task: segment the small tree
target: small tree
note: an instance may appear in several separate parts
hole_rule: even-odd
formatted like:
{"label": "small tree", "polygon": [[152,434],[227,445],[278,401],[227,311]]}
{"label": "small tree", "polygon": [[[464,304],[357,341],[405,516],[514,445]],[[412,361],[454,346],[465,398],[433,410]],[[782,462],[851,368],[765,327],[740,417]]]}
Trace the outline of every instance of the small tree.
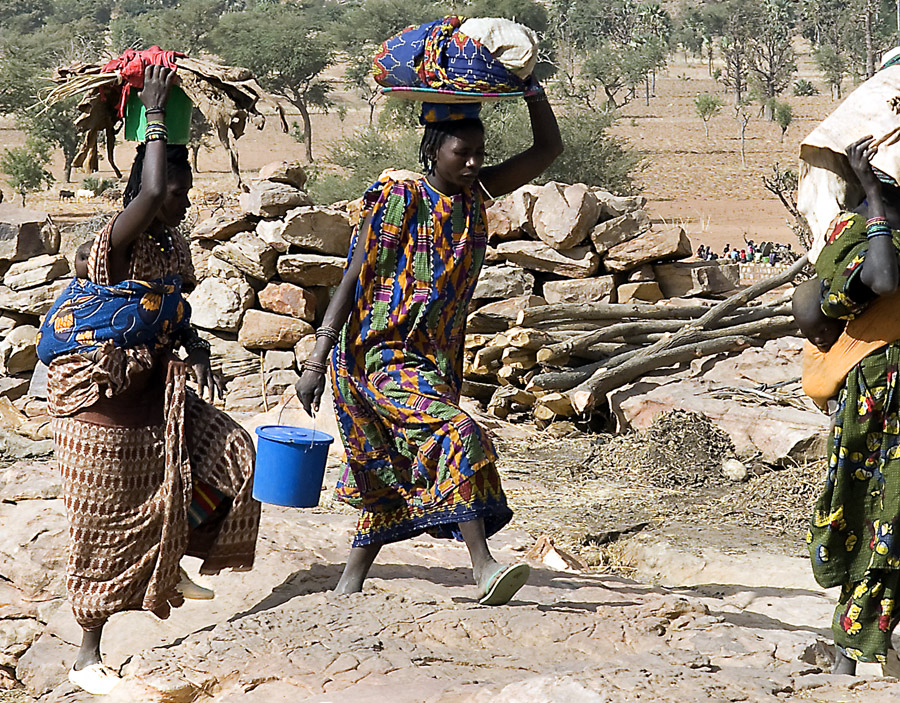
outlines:
{"label": "small tree", "polygon": [[786,102],[780,102],[773,99],[772,106],[773,119],[777,123],[781,130],[781,143],[783,143],[786,132],[793,120],[793,113],[791,105]]}
{"label": "small tree", "polygon": [[740,131],[740,151],[742,167],[746,167],[745,136],[747,127],[751,118],[750,111],[750,100],[743,99],[734,105],[735,118],[739,125]]}
{"label": "small tree", "polygon": [[0,169],[9,176],[8,183],[13,190],[21,196],[24,208],[27,194],[42,189],[45,185],[49,186],[54,181],[53,177],[45,167],[50,161],[49,148],[47,144],[33,138],[29,138],[25,146],[8,148],[0,156]]}
{"label": "small tree", "polygon": [[821,45],[815,49],[814,55],[815,61],[830,86],[833,100],[840,100],[842,96],[842,83],[848,72],[847,60],[836,48],[829,45]]}
{"label": "small tree", "polygon": [[707,94],[700,94],[694,100],[695,110],[698,116],[702,119],[705,130],[706,138],[709,139],[709,134],[708,123],[714,116],[720,112],[723,105],[722,99],[718,96]]}

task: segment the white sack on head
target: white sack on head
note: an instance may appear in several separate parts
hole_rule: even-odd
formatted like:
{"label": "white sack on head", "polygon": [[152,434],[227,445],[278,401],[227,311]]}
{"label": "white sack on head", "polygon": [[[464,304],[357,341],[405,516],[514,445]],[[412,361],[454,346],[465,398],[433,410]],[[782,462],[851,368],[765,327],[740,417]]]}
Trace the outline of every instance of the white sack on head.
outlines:
{"label": "white sack on head", "polygon": [[532,29],[504,18],[475,18],[464,20],[458,31],[482,44],[492,55],[510,71],[522,79],[529,77],[535,68],[538,58],[538,37]]}
{"label": "white sack on head", "polygon": [[891,66],[879,72],[856,89],[801,143],[798,197],[798,209],[806,218],[811,228],[813,241],[809,255],[810,261],[814,263],[823,246],[829,225],[841,211],[855,208],[864,199],[864,194],[845,154],[845,147],[865,136],[873,135],[879,148],[871,164],[900,183],[900,66]]}

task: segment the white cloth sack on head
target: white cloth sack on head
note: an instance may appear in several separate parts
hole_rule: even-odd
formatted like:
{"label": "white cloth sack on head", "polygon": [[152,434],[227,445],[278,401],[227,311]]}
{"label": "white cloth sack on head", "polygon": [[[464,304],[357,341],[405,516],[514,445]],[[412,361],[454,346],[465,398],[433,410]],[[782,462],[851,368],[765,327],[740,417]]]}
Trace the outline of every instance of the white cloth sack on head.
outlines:
{"label": "white cloth sack on head", "polygon": [[814,263],[824,245],[830,224],[841,211],[855,208],[864,199],[864,194],[845,154],[846,147],[865,136],[871,135],[875,137],[878,150],[871,163],[900,183],[900,66],[891,66],[877,73],[852,92],[816,129],[801,142],[798,196],[798,208],[808,221],[813,236],[809,259]]}
{"label": "white cloth sack on head", "polygon": [[538,58],[538,38],[533,30],[525,26],[504,18],[474,18],[463,21],[458,31],[482,44],[501,63],[510,71],[522,79],[529,77],[535,68]]}

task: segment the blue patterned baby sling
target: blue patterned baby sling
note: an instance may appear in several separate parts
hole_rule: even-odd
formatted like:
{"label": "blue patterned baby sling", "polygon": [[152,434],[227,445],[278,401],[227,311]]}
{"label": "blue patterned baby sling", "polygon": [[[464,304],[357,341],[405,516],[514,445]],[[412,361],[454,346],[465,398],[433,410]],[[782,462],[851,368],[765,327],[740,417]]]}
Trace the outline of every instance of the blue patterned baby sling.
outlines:
{"label": "blue patterned baby sling", "polygon": [[162,345],[162,338],[171,336],[188,325],[190,318],[190,307],[182,295],[182,278],[178,274],[151,281],[127,280],[112,286],[99,284],[83,279],[74,279],[54,303],[46,316],[37,336],[37,353],[42,362],[49,365],[56,358],[67,354],[92,352],[110,341],[119,348],[132,348],[146,343],[157,351]]}

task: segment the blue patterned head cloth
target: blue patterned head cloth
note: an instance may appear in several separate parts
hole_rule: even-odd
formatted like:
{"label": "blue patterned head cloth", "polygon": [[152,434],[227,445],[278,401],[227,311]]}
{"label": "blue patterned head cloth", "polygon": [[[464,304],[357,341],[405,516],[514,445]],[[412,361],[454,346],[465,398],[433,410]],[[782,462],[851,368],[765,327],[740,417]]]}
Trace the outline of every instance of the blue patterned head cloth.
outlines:
{"label": "blue patterned head cloth", "polygon": [[456,121],[466,119],[478,118],[481,110],[481,103],[434,103],[424,102],[422,106],[422,111],[419,120],[421,125],[426,125],[439,122]]}
{"label": "blue patterned head cloth", "polygon": [[384,87],[420,87],[474,93],[514,92],[524,90],[525,82],[511,72],[480,43],[458,31],[463,18],[456,16],[448,16],[429,23],[405,29],[383,42],[373,60],[373,75],[376,83]]}

